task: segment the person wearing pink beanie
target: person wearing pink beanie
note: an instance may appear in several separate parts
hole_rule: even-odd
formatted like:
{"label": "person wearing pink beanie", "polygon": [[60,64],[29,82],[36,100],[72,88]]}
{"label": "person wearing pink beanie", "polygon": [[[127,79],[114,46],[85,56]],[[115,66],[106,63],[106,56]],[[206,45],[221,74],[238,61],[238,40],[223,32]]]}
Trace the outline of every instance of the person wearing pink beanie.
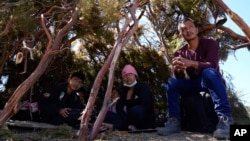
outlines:
{"label": "person wearing pink beanie", "polygon": [[123,130],[129,130],[154,129],[156,126],[155,119],[154,106],[154,102],[152,94],[150,89],[147,83],[143,82],[137,82],[138,74],[135,68],[130,64],[126,65],[125,65],[122,71],[123,86],[120,91],[120,98],[117,103],[116,108],[118,114],[121,115],[124,120],[124,126]]}
{"label": "person wearing pink beanie", "polygon": [[135,69],[132,65],[129,64],[125,66],[122,71],[122,77],[126,76],[125,75],[130,73],[136,75],[134,76],[138,77],[137,71]]}
{"label": "person wearing pink beanie", "polygon": [[129,64],[130,65],[127,65],[123,68],[122,73],[123,82],[124,86],[132,87],[133,86],[137,83],[136,79],[138,76],[137,72],[133,66]]}

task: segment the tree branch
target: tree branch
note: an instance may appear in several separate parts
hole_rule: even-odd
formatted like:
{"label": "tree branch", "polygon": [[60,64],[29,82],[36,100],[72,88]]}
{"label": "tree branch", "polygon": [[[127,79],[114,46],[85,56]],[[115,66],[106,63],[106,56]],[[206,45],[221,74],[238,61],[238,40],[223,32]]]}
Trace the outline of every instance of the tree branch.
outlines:
{"label": "tree branch", "polygon": [[217,3],[231,18],[242,30],[246,35],[248,38],[249,41],[250,39],[250,30],[249,26],[245,23],[243,19],[235,13],[221,0],[214,0],[216,4]]}
{"label": "tree branch", "polygon": [[0,34],[0,38],[8,34],[15,20],[16,19],[11,16],[10,20],[8,22],[5,27],[5,28]]}
{"label": "tree branch", "polygon": [[199,32],[203,32],[207,30],[211,30],[216,28],[222,30],[227,33],[233,38],[236,40],[240,40],[246,42],[248,42],[248,38],[245,36],[243,36],[234,32],[234,31],[227,27],[223,26],[216,27],[215,24],[209,24],[205,26],[204,26],[200,28],[199,27]]}
{"label": "tree branch", "polygon": [[107,104],[111,96],[111,92],[113,85],[113,77],[114,73],[115,65],[117,62],[120,53],[122,48],[123,48],[128,41],[130,37],[134,34],[138,26],[138,19],[135,18],[136,10],[138,6],[138,1],[136,0],[131,7],[128,7],[132,18],[134,23],[131,26],[130,24],[132,20],[128,17],[130,16],[125,16],[126,20],[123,26],[122,30],[119,34],[115,44],[108,58],[103,66],[100,71],[99,71],[92,88],[91,91],[89,99],[86,107],[82,113],[83,113],[81,117],[81,124],[79,138],[81,140],[86,140],[87,134],[87,127],[90,116],[93,110],[94,105],[96,98],[98,92],[103,78],[106,73],[108,70],[108,68],[110,68],[109,77],[108,87],[105,96],[104,102],[101,111],[100,111],[96,121],[92,130],[90,140],[93,140],[96,136],[103,121],[106,115],[106,113],[108,109],[108,104]]}

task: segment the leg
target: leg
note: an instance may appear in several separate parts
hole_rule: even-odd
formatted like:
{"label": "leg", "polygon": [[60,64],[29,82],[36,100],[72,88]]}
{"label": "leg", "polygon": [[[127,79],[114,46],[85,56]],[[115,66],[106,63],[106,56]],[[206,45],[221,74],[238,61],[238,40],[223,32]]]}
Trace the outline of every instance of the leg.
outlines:
{"label": "leg", "polygon": [[219,122],[216,129],[214,133],[214,137],[219,138],[229,138],[230,124],[233,124],[234,122],[232,116],[230,104],[227,97],[226,88],[224,84],[220,74],[215,70],[211,68],[209,68],[202,71],[202,82],[203,86],[207,87],[214,103],[215,112],[216,112],[219,118]]}
{"label": "leg", "polygon": [[215,106],[215,112],[219,115],[231,117],[232,116],[231,112],[231,108],[229,103],[226,91],[226,88],[222,78],[220,74],[215,70],[211,68],[209,68],[202,71],[202,85],[207,88],[210,94]]}
{"label": "leg", "polygon": [[170,78],[167,83],[167,97],[169,112],[169,117],[174,117],[179,119],[180,117],[180,96],[186,96],[196,94],[202,91],[201,83],[201,79],[191,80],[182,79]]}
{"label": "leg", "polygon": [[169,135],[173,133],[179,132],[181,131],[180,118],[180,96],[186,96],[196,94],[202,90],[201,83],[201,79],[197,79],[193,80],[182,79],[170,78],[167,83],[167,87],[166,88],[167,92],[167,96],[169,112],[169,118],[164,128],[159,129],[158,132],[159,135],[163,135],[165,136]]}
{"label": "leg", "polygon": [[68,117],[67,117],[63,119],[64,121],[64,123],[66,123],[70,126],[76,129],[79,129],[80,127],[80,122],[79,117],[81,116],[80,112],[81,114],[81,110],[79,109],[71,109],[70,113],[69,113]]}
{"label": "leg", "polygon": [[116,113],[109,111],[108,111],[104,120],[104,123],[108,123],[113,125],[113,130],[125,130],[125,122],[121,116],[120,116]]}
{"label": "leg", "polygon": [[128,114],[127,116],[128,124],[131,125],[135,126],[137,129],[141,129],[146,128],[147,124],[150,124],[146,122],[145,121],[145,120],[147,117],[146,113],[145,108],[144,108],[140,105],[136,105],[138,106],[135,106],[131,108],[129,108],[127,112]]}

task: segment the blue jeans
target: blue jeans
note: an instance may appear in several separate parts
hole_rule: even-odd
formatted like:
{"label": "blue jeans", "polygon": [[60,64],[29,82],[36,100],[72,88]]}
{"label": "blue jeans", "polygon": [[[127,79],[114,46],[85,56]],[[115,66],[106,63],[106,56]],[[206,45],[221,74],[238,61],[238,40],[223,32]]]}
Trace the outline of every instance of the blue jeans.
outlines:
{"label": "blue jeans", "polygon": [[215,69],[211,68],[207,68],[202,71],[201,78],[191,80],[176,78],[170,78],[167,83],[166,88],[167,93],[168,107],[169,117],[173,117],[180,118],[180,96],[186,96],[196,94],[202,91],[208,90],[210,94],[214,104],[215,111],[219,117],[220,115],[232,117],[231,111],[230,104],[227,97],[226,88],[222,78],[220,74]]}
{"label": "blue jeans", "polygon": [[125,124],[125,122],[123,118],[119,115],[118,114],[111,111],[108,111],[104,120],[105,123],[108,123],[113,124],[113,129],[116,130],[125,130],[127,127],[126,128],[124,122]]}

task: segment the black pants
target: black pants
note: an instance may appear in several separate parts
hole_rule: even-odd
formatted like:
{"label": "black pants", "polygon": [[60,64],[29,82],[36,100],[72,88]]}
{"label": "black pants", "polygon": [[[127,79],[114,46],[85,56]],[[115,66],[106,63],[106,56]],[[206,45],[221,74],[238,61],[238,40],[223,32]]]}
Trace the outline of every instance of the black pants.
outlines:
{"label": "black pants", "polygon": [[80,109],[71,109],[70,113],[68,117],[64,117],[58,113],[58,114],[51,116],[45,116],[41,115],[41,121],[47,123],[49,123],[55,125],[59,125],[66,124],[76,129],[79,129],[80,127],[80,121],[79,119],[81,111]]}

